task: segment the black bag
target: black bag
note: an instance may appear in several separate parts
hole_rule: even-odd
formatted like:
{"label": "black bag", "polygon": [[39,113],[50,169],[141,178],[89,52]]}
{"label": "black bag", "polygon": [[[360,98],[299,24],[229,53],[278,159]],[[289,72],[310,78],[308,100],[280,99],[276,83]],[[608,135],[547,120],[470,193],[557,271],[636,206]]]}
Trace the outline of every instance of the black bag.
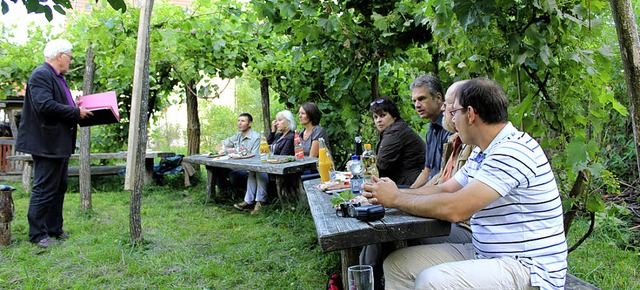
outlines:
{"label": "black bag", "polygon": [[154,174],[158,175],[162,175],[170,173],[176,173],[181,171],[182,170],[182,166],[181,165],[184,155],[180,154],[177,155],[172,157],[168,157],[161,161],[158,166],[154,169]]}

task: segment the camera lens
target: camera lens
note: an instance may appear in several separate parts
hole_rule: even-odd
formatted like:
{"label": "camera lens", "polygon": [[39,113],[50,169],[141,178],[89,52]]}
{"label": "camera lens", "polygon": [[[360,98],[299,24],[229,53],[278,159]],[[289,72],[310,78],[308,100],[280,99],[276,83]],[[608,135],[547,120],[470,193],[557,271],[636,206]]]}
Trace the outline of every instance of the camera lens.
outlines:
{"label": "camera lens", "polygon": [[356,208],[355,206],[350,204],[348,207],[347,211],[349,216],[352,217],[356,217]]}

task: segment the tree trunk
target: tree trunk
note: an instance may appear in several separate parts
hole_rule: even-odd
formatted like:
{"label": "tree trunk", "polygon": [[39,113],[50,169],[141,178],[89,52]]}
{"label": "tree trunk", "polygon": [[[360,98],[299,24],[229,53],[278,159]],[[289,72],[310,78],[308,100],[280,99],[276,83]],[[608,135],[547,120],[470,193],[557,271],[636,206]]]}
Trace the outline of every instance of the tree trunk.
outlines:
{"label": "tree trunk", "polygon": [[11,222],[14,216],[14,205],[12,197],[12,190],[5,191],[0,191],[0,246],[6,246],[10,245],[11,241]]}
{"label": "tree trunk", "polygon": [[187,127],[188,155],[195,155],[200,153],[200,140],[201,134],[199,118],[198,110],[197,95],[195,94],[196,88],[196,83],[194,80],[190,80],[187,85],[186,92],[187,116]]}
{"label": "tree trunk", "polygon": [[[125,181],[125,186],[129,189],[133,188],[130,201],[130,231],[131,241],[134,246],[138,246],[142,244],[143,240],[141,221],[141,199],[144,180],[144,165],[147,137],[147,127],[148,117],[147,113],[149,89],[149,56],[150,52],[149,39],[149,31],[150,21],[154,0],[147,0],[140,15],[136,56],[132,97],[131,119],[129,129],[129,143],[127,165],[127,177]],[[133,187],[130,183],[133,176]]]}
{"label": "tree trunk", "polygon": [[[584,192],[586,185],[587,178],[585,169],[578,172],[577,177],[569,194],[569,198],[575,199],[579,195]],[[576,201],[571,206],[571,207],[564,215],[564,224],[565,236],[568,236],[569,231],[578,209]]]}
{"label": "tree trunk", "polygon": [[[378,63],[377,61],[372,64],[373,65],[372,76],[370,83],[371,99],[372,97],[371,101],[378,99],[380,97],[379,80],[379,68]],[[365,108],[369,107],[368,106],[368,102],[365,103]]]}
{"label": "tree trunk", "polygon": [[628,94],[630,101],[631,113],[635,142],[638,173],[638,178],[640,178],[640,127],[640,43],[636,19],[631,1],[625,0],[611,0],[611,5],[617,33],[618,37],[624,71],[628,90]]}
{"label": "tree trunk", "polygon": [[264,128],[263,127],[263,132],[266,136],[271,129],[270,111],[269,92],[269,82],[267,78],[263,77],[260,82],[261,99],[262,105],[263,124]]}
{"label": "tree trunk", "polygon": [[[79,176],[80,200],[81,210],[86,211],[92,209],[91,186],[90,158],[91,138],[91,127],[82,127],[80,130],[80,153]],[[85,63],[85,71],[83,81],[83,95],[88,95],[93,93],[93,87],[95,75],[95,69],[96,65],[94,60],[95,56],[92,50],[92,43],[90,43],[88,47]]]}

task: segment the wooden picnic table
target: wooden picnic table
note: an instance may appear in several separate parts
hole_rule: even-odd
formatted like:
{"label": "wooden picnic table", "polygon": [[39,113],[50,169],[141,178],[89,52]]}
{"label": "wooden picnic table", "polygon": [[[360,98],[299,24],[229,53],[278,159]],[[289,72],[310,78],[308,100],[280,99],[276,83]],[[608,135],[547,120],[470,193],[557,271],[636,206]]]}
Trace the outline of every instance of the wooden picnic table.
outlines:
{"label": "wooden picnic table", "polygon": [[[31,188],[33,169],[33,159],[31,154],[19,154],[21,155],[7,156],[8,160],[24,162],[22,177],[22,181],[25,192],[30,192]],[[153,180],[153,170],[155,157],[163,159],[168,157],[172,157],[176,155],[174,152],[158,152],[148,151],[145,156],[145,184],[150,184]],[[123,168],[123,166],[91,166],[91,174],[96,175],[117,174],[118,170]],[[113,153],[91,153],[90,156],[91,159],[107,160],[112,159],[127,159],[127,152],[117,152]],[[75,167],[69,167],[69,176],[76,176],[78,173]],[[79,159],[81,155],[77,154],[72,154],[69,159]]]}
{"label": "wooden picnic table", "polygon": [[[259,155],[250,158],[236,159],[225,156],[212,158],[205,154],[203,154],[183,157],[183,162],[198,165],[205,165],[207,172],[206,195],[209,200],[213,200],[215,195],[216,180],[215,175],[215,168],[226,168],[234,170],[243,170],[268,173],[275,181],[279,198],[285,202],[295,202],[304,197],[304,190],[302,186],[301,175],[303,171],[316,168],[317,158],[306,157],[302,160],[282,163],[274,163],[261,162]],[[278,158],[282,159],[284,156],[271,156],[275,159]]]}
{"label": "wooden picnic table", "polygon": [[333,196],[322,191],[317,187],[321,179],[313,179],[304,182],[304,187],[312,216],[316,227],[319,243],[323,252],[340,251],[343,281],[346,281],[348,267],[359,264],[359,256],[362,246],[386,242],[395,242],[396,248],[406,247],[406,241],[411,239],[449,235],[452,223],[435,219],[414,216],[396,209],[386,209],[384,218],[378,221],[368,222],[360,221],[354,218],[337,216],[330,199]]}

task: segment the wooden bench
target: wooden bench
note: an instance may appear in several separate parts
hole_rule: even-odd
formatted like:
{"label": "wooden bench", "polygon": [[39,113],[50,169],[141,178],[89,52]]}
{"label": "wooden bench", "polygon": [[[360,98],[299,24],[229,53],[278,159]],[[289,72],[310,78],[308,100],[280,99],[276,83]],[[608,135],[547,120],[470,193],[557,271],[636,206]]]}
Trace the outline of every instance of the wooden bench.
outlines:
{"label": "wooden bench", "polygon": [[[118,175],[120,171],[126,169],[126,166],[122,165],[116,165],[112,166],[92,166],[90,167],[90,171],[92,176],[101,176],[114,175]],[[77,177],[79,176],[79,167],[75,166],[71,167],[69,167],[68,172],[68,176]]]}
{"label": "wooden bench", "polygon": [[571,274],[567,273],[565,284],[565,289],[568,290],[590,290],[599,289],[599,288],[587,282],[582,280],[575,276]]}
{"label": "wooden bench", "polygon": [[[25,192],[30,192],[32,184],[33,166],[33,157],[29,154],[22,154],[5,157],[7,160],[18,161],[23,161],[22,182]],[[150,184],[153,180],[153,173],[154,159],[159,158],[163,159],[167,157],[172,157],[176,154],[172,152],[147,152],[145,158],[145,184]],[[103,175],[116,175],[122,169],[126,166],[110,166],[91,166],[90,171],[92,176]],[[127,152],[117,152],[115,153],[90,153],[90,159],[106,160],[113,159],[127,159]],[[74,166],[75,167],[69,167],[69,176],[75,177],[79,176],[79,168]],[[72,154],[69,158],[77,160],[80,158],[79,154]]]}

